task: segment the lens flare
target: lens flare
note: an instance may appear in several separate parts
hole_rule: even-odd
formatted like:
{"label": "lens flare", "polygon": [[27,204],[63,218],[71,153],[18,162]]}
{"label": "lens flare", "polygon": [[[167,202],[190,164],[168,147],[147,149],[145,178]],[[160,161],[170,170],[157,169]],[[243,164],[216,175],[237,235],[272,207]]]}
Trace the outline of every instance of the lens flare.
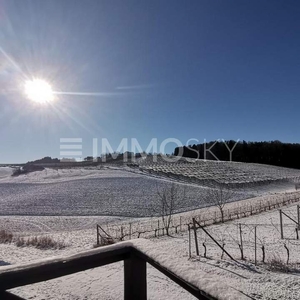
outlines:
{"label": "lens flare", "polygon": [[42,104],[46,104],[52,102],[54,99],[54,94],[52,88],[49,83],[41,79],[35,79],[33,80],[29,80],[25,82],[25,93],[29,100],[30,100],[36,103]]}

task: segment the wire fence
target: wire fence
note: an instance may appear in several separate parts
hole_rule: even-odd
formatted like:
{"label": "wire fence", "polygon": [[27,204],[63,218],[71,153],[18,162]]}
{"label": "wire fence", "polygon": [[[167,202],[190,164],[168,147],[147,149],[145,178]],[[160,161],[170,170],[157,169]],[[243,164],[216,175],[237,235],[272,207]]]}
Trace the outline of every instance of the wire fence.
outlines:
{"label": "wire fence", "polygon": [[[223,214],[224,223],[225,222],[242,218],[279,208],[283,206],[291,204],[300,201],[300,192],[290,192],[292,193],[281,194],[277,194],[256,199],[249,200],[245,202],[243,201],[228,204],[229,208],[224,207]],[[114,224],[101,224],[101,226],[114,240],[128,240],[138,238],[149,238],[163,236],[168,234],[160,216],[155,218],[148,218],[142,221],[136,221]],[[175,214],[173,216],[168,230],[169,234],[174,234],[180,232],[187,231],[189,227],[193,225],[192,220],[193,218],[203,226],[221,223],[222,221],[222,215],[220,211],[217,207],[210,207],[187,213]]]}
{"label": "wire fence", "polygon": [[[213,226],[206,229],[194,219],[194,225],[189,227],[189,258],[198,257],[223,258],[225,251],[228,251],[230,259],[236,260],[238,259],[250,261],[255,264],[266,263],[268,268],[272,268],[278,271],[290,272],[295,270],[299,271],[299,264],[300,258],[299,251],[300,247],[299,232],[300,227],[299,216],[299,204],[293,205],[286,208],[280,208],[278,212],[271,212],[267,214],[263,214],[249,219],[243,223],[240,220],[224,224],[221,226]],[[282,213],[284,213],[284,218],[282,218]],[[260,221],[254,223],[252,221]]]}

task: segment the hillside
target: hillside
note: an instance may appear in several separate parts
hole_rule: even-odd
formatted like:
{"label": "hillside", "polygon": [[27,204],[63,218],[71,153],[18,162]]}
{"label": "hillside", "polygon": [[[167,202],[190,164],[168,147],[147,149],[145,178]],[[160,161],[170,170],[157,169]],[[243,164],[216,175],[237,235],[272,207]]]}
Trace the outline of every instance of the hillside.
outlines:
{"label": "hillside", "polygon": [[262,195],[296,189],[293,181],[297,181],[300,177],[300,171],[291,169],[255,164],[220,162],[197,160],[189,161],[182,159],[177,163],[166,162],[163,157],[158,158],[158,162],[152,162],[152,157],[139,160],[135,165],[95,167],[83,168],[51,169],[47,168],[42,171],[30,173],[16,177],[11,177],[9,168],[0,168],[0,193],[1,215],[53,215],[78,216],[82,215],[99,216],[144,217],[158,214],[153,209],[158,196],[158,191],[165,187],[170,187],[173,183],[177,186],[185,189],[185,196],[177,207],[175,212],[184,212],[211,205],[208,200],[209,191],[223,185],[233,188],[234,194],[230,201],[236,201]]}
{"label": "hillside", "polygon": [[[152,174],[154,173],[160,176],[164,176],[175,179],[194,183],[206,186],[214,186],[217,184],[226,185],[232,188],[237,188],[254,187],[266,185],[273,183],[296,182],[300,179],[300,170],[260,164],[222,161],[203,160],[187,158],[181,158],[177,161],[175,161],[176,157],[173,158],[174,162],[168,162],[162,157],[157,157],[157,162],[153,162],[152,156],[139,160],[135,166],[141,170]],[[170,161],[172,157],[167,157]]]}

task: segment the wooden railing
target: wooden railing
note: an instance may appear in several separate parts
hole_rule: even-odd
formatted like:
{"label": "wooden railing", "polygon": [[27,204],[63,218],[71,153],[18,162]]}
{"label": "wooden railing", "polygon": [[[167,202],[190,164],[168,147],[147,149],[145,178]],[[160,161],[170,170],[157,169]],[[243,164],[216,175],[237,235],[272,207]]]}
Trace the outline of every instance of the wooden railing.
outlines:
{"label": "wooden railing", "polygon": [[121,261],[124,261],[124,300],[143,300],[147,299],[147,278],[146,265],[147,263],[151,265],[198,299],[217,299],[183,279],[141,251],[134,247],[129,242],[104,247],[84,252],[80,254],[64,258],[56,258],[26,265],[4,267],[0,272],[0,300],[17,299],[23,299],[6,290],[18,287],[53,279],[59,277]]}

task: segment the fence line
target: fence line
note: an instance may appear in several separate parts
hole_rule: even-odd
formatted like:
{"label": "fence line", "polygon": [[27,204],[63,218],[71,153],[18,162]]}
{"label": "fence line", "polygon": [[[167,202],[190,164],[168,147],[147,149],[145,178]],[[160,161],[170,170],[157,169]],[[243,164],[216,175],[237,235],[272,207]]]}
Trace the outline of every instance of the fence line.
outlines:
{"label": "fence line", "polygon": [[[239,206],[232,208],[224,209],[224,222],[246,217],[275,209],[290,204],[300,201],[300,192],[293,192],[288,194],[280,194],[264,197],[258,201],[254,199],[252,203],[237,204]],[[166,231],[161,220],[158,216],[156,219],[152,219],[142,222],[133,222],[120,224],[118,225],[114,224],[110,225],[111,224],[102,225],[102,229],[104,226],[106,231],[113,239],[120,240],[127,240],[141,237],[146,238],[157,237],[166,235]],[[187,215],[177,214],[173,215],[170,227],[169,228],[169,233],[172,234],[188,230],[188,225],[193,226],[192,220],[193,218],[203,226],[211,225],[221,223],[222,218],[219,210],[216,207],[214,211],[195,214],[191,211],[191,215]],[[212,207],[207,208],[212,210]]]}

